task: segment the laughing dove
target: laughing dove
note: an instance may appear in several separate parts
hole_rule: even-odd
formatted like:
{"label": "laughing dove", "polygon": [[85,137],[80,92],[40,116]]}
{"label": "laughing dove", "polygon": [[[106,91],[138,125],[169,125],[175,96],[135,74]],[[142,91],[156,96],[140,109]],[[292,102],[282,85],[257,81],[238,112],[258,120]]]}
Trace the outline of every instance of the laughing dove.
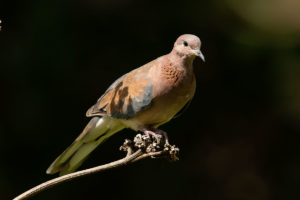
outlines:
{"label": "laughing dove", "polygon": [[47,170],[47,174],[53,174],[58,172],[62,175],[75,171],[82,163],[89,154],[100,144],[117,132],[125,128],[130,128],[136,131],[141,131],[147,134],[161,134],[164,132],[156,128],[172,119],[187,103],[191,101],[195,93],[196,83],[193,71],[193,61],[196,56],[200,57],[204,62],[204,57],[200,50],[201,42],[197,36],[189,34],[185,34],[180,36],[176,41],[172,50],[169,54],[160,57],[124,75],[115,81],[89,110],[87,111],[86,116],[92,118],[83,131],[75,140],[51,165]]}

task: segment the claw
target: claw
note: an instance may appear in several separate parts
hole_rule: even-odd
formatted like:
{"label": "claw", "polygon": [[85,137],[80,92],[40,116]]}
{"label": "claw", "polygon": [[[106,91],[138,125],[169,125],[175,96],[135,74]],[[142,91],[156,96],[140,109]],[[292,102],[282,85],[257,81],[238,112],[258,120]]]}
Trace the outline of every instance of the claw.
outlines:
{"label": "claw", "polygon": [[167,133],[161,130],[157,129],[150,130],[148,129],[141,129],[141,130],[144,134],[149,136],[150,138],[151,136],[156,140],[156,144],[158,145],[162,143],[161,142],[162,138],[164,138],[164,144],[165,144],[169,145],[169,141],[168,138]]}

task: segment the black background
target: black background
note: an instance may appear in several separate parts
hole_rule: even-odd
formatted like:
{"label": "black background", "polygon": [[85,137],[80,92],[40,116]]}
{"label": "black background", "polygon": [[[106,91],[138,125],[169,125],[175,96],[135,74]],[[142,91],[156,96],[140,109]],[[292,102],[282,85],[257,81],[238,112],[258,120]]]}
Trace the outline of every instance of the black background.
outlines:
{"label": "black background", "polygon": [[[300,36],[299,14],[295,10],[300,7],[296,1],[292,4],[277,1],[269,6],[253,1],[228,0],[224,1],[148,1],[126,0],[102,1],[98,0],[72,1],[45,0],[41,1],[7,1],[0,4],[0,17],[2,24],[0,35],[0,107],[1,111],[0,132],[0,199],[9,199],[40,183],[55,177],[44,174],[47,167],[79,134],[89,120],[85,116],[86,111],[115,79],[127,72],[170,51],[177,37],[187,32],[200,36],[203,44],[202,51],[206,58],[205,64],[198,59],[194,62],[197,79],[197,91],[194,99],[188,110],[180,117],[160,127],[168,132],[171,143],[180,147],[180,161],[173,163],[162,160],[145,160],[134,164],[59,185],[36,196],[32,199],[217,199],[239,200],[295,199],[299,198],[300,168],[299,160],[300,78]],[[124,156],[118,149],[125,139],[136,135],[132,130],[125,130],[110,139],[86,160],[81,169],[91,167],[118,159]]]}

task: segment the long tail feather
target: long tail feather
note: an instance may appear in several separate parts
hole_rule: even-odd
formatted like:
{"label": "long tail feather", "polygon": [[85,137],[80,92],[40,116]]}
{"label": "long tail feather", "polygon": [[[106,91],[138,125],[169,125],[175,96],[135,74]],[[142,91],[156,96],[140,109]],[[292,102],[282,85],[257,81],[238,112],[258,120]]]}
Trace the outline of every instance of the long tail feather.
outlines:
{"label": "long tail feather", "polygon": [[54,174],[58,172],[62,175],[75,171],[83,162],[90,153],[98,146],[115,133],[119,131],[124,128],[116,119],[111,118],[107,116],[102,117],[93,117],[83,131],[67,149],[50,165],[46,172],[48,174]]}

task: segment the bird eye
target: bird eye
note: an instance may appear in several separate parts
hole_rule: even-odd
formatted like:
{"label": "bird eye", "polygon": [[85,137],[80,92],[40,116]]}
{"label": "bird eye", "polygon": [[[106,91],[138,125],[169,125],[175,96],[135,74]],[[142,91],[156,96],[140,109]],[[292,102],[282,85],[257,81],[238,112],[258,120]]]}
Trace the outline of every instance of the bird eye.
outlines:
{"label": "bird eye", "polygon": [[183,44],[186,48],[188,46],[188,42],[184,41],[183,40]]}

